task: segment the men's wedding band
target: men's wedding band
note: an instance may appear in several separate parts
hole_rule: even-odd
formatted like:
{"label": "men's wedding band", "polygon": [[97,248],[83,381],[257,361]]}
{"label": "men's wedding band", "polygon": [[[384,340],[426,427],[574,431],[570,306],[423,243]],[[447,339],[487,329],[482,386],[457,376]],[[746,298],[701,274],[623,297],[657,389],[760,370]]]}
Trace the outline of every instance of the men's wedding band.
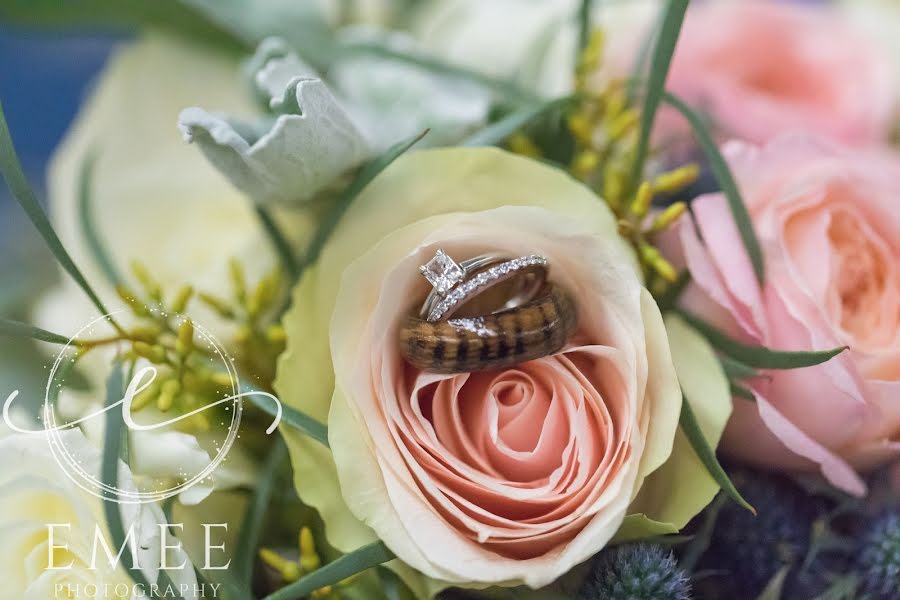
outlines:
{"label": "men's wedding band", "polygon": [[399,334],[400,352],[411,365],[425,371],[440,373],[461,373],[503,368],[556,353],[563,348],[576,329],[577,314],[574,302],[564,289],[552,283],[547,283],[532,300],[519,306],[476,317],[454,318],[438,321],[430,321],[408,315],[401,324]]}

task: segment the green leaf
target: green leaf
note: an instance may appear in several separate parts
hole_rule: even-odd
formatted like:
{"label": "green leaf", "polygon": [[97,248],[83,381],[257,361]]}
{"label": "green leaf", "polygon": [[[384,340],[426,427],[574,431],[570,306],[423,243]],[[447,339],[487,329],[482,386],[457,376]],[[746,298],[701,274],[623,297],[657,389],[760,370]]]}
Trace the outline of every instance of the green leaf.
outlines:
{"label": "green leaf", "polygon": [[824,593],[822,593],[813,600],[850,600],[858,598],[857,590],[860,583],[858,575],[854,574],[841,575]]}
{"label": "green leaf", "polygon": [[778,351],[759,346],[746,345],[733,339],[712,325],[693,315],[683,310],[677,310],[679,314],[710,341],[712,345],[725,354],[750,367],[761,369],[790,369],[808,367],[824,363],[848,348],[845,346],[824,351]]}
{"label": "green leaf", "polygon": [[44,330],[40,328],[24,323],[12,320],[0,318],[0,335],[14,337],[24,337],[36,340],[55,344],[64,345],[68,344],[70,340],[64,336]]}
{"label": "green leaf", "polygon": [[563,107],[572,102],[575,96],[568,96],[544,102],[533,107],[523,109],[512,113],[479,131],[459,144],[463,146],[489,146],[498,145],[537,118],[555,109]]}
{"label": "green leaf", "polygon": [[718,493],[702,514],[702,521],[694,536],[682,551],[679,560],[679,566],[688,573],[693,572],[699,560],[709,547],[715,530],[715,525],[722,508],[727,498],[724,494]]}
{"label": "green leaf", "polygon": [[251,593],[249,587],[253,579],[253,570],[263,527],[270,502],[278,470],[287,458],[287,449],[279,435],[274,441],[258,474],[256,487],[252,500],[247,508],[237,542],[237,547],[233,560],[233,567],[236,580],[245,582],[248,587],[247,594]]}
{"label": "green leaf", "polygon": [[95,152],[90,152],[83,162],[79,174],[78,185],[77,208],[80,227],[88,247],[97,263],[111,284],[115,286],[122,284],[124,280],[119,273],[97,230],[93,217],[92,179],[94,166],[96,162],[96,156]]}
{"label": "green leaf", "polygon": [[408,140],[400,142],[388,148],[385,152],[362,167],[354,180],[338,197],[331,205],[321,221],[312,239],[309,243],[297,272],[298,279],[307,268],[316,262],[325,244],[337,226],[344,214],[365,187],[396,159],[408,150],[428,133],[428,129]]}
{"label": "green leaf", "polygon": [[287,273],[292,281],[296,281],[299,273],[299,267],[296,258],[289,242],[277,223],[266,208],[259,205],[255,205],[255,210],[262,226],[269,237]]}
{"label": "green leaf", "polygon": [[639,92],[640,85],[646,80],[644,75],[650,58],[651,51],[654,47],[659,32],[662,26],[665,13],[660,12],[655,22],[641,42],[641,44],[632,66],[632,76],[626,87],[629,103],[633,102]]}
{"label": "green leaf", "polygon": [[593,4],[593,0],[581,0],[578,16],[579,32],[578,44],[576,60],[580,59],[581,52],[585,49],[589,42],[591,34],[591,20]]}
{"label": "green leaf", "polygon": [[46,243],[56,259],[88,296],[100,312],[105,316],[109,312],[86,280],[65,249],[49,221],[43,208],[38,201],[25,176],[11,138],[2,104],[0,102],[0,170],[14,198],[25,212]]}
{"label": "green leaf", "polygon": [[789,574],[791,567],[790,565],[785,565],[775,573],[775,574],[757,598],[757,600],[780,600],[782,596],[783,591],[787,576]]}
{"label": "green leaf", "polygon": [[[281,420],[282,424],[287,424],[328,447],[329,447],[327,426],[319,421],[298,410],[286,405],[282,405],[282,413]],[[277,408],[271,404],[265,396],[251,395],[246,396],[253,404],[266,413],[274,417],[277,416]],[[245,394],[256,390],[252,387],[245,382],[241,382],[241,391]]]}
{"label": "green leaf", "polygon": [[640,122],[640,133],[630,180],[630,187],[635,190],[642,176],[649,151],[650,139],[657,111],[663,96],[667,76],[686,12],[689,4],[689,0],[668,0],[659,33],[655,43]]}
{"label": "green leaf", "polygon": [[718,357],[725,373],[729,379],[748,379],[758,377],[759,373],[756,369],[728,356],[723,355]]}
{"label": "green leaf", "polygon": [[265,597],[264,600],[300,600],[322,587],[334,585],[346,578],[394,559],[395,555],[387,547],[383,542],[375,542],[343,556],[295,582]]}
{"label": "green leaf", "polygon": [[[118,470],[121,450],[127,439],[121,411],[110,410],[105,413],[104,445],[102,450],[101,479],[103,484],[114,490],[118,485]],[[114,492],[104,490],[103,507],[112,544],[112,548],[119,549],[125,544],[126,534],[121,517],[120,505]],[[125,389],[123,367],[118,361],[113,364],[113,370],[107,381],[106,392],[106,406],[109,407],[117,402],[123,397]],[[123,563],[135,583],[148,586],[143,573],[137,565],[133,564],[131,553],[126,551],[122,556]]]}
{"label": "green leaf", "polygon": [[729,382],[731,392],[733,397],[734,397],[753,402],[755,402],[756,398],[752,391],[745,387],[737,383],[733,382]]}
{"label": "green leaf", "polygon": [[710,474],[728,496],[738,504],[755,514],[755,510],[739,493],[718,461],[714,451],[709,445],[700,428],[699,424],[687,398],[683,398],[680,420],[682,430],[690,442],[693,449]]}
{"label": "green leaf", "polygon": [[[118,475],[119,461],[123,455],[127,456],[127,434],[122,417],[122,412],[118,410],[109,410],[105,414],[104,442],[101,463],[101,482],[113,490],[118,489]],[[126,534],[117,497],[113,491],[103,490],[103,508],[110,536],[111,546],[115,551],[126,543]],[[113,365],[113,370],[107,381],[105,406],[109,407],[123,398],[125,390],[125,380],[122,364],[117,360]],[[134,582],[144,586],[146,590],[149,585],[140,567],[132,562],[132,554],[127,551],[122,554],[123,564]],[[172,583],[166,572],[159,570],[157,583],[160,588],[168,588]],[[176,586],[171,586],[177,598],[182,597]]]}
{"label": "green leaf", "polygon": [[753,266],[758,282],[762,285],[765,279],[763,255],[749,215],[732,174],[704,120],[682,100],[667,91],[664,95],[665,101],[683,115],[691,126],[698,142],[707,158],[710,167],[717,182],[724,193],[744,246]]}

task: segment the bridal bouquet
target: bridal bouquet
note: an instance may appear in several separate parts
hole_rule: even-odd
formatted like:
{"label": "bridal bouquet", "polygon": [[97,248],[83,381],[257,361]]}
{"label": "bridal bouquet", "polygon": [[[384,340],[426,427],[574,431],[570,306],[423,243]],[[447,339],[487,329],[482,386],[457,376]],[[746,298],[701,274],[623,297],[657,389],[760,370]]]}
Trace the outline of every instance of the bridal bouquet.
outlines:
{"label": "bridal bouquet", "polygon": [[130,27],[135,33],[115,51],[51,162],[45,203],[23,173],[13,142],[30,135],[0,114],[0,170],[13,197],[59,265],[59,280],[4,306],[0,329],[14,353],[46,364],[38,394],[21,392],[11,367],[0,435],[0,572],[5,598],[474,599],[900,598],[900,197],[900,153],[893,147],[900,122],[900,10],[893,2],[472,0],[164,0],[94,0],[86,2],[7,2],[0,18],[17,25]]}

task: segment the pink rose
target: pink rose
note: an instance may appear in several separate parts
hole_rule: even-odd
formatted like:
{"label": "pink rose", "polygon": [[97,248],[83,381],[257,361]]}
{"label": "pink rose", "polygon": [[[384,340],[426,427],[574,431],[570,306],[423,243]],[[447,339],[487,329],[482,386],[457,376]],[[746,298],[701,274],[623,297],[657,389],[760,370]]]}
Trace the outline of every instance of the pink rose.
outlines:
{"label": "pink rose", "polygon": [[826,363],[811,368],[769,371],[749,384],[758,401],[735,400],[735,410],[727,428],[723,450],[748,462],[783,470],[818,468],[831,483],[849,492],[863,494],[866,488],[854,468],[866,469],[900,455],[900,163],[894,155],[848,151],[813,137],[787,134],[760,148],[740,143],[727,144],[725,150],[745,200],[765,256],[766,285],[760,290],[722,193],[698,197],[693,204],[697,228],[685,219],[679,228],[681,251],[695,283],[684,296],[684,306],[742,341],[783,350],[822,350],[847,345],[850,349]]}
{"label": "pink rose", "polygon": [[[824,5],[805,5],[788,2],[703,2],[689,12],[681,34],[667,83],[667,88],[710,116],[726,137],[764,143],[784,131],[798,128],[828,136],[847,144],[864,145],[885,140],[889,134],[896,98],[895,83],[889,55]],[[660,136],[667,137],[687,133],[686,123],[673,112],[663,111],[659,123]]]}

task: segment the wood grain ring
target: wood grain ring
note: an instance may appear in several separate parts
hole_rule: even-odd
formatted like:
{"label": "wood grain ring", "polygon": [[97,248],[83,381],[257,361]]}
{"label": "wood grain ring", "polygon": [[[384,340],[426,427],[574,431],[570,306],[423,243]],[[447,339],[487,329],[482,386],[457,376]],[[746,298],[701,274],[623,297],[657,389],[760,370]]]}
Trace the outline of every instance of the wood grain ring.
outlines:
{"label": "wood grain ring", "polygon": [[563,289],[549,282],[535,299],[517,307],[478,317],[451,319],[446,321],[430,322],[411,315],[407,316],[401,324],[399,338],[401,355],[412,365],[421,370],[438,373],[456,373],[480,371],[503,368],[552,354],[562,349],[575,330],[577,323],[577,312],[573,300]]}

